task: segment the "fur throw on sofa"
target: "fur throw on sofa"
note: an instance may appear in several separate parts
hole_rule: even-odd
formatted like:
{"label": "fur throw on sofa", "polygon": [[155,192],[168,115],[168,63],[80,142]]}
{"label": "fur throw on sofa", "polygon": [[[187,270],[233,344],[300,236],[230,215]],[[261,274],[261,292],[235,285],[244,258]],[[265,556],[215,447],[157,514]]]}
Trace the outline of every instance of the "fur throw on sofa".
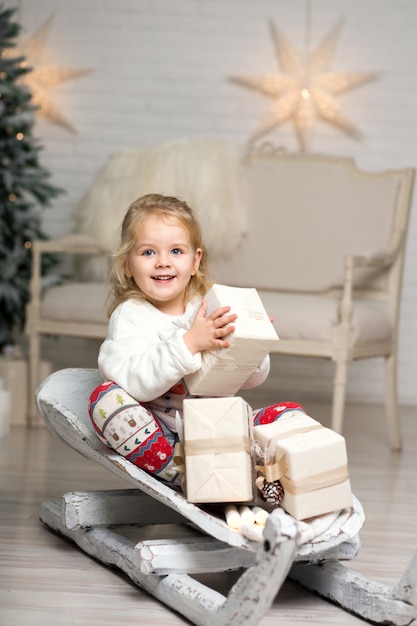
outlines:
{"label": "fur throw on sofa", "polygon": [[238,147],[224,141],[204,138],[177,141],[139,149],[128,149],[111,156],[98,173],[76,209],[76,224],[78,232],[94,237],[102,247],[111,251],[117,246],[121,222],[128,207],[139,196],[149,193],[158,193],[175,196],[186,201],[196,213],[202,226],[205,244],[212,258],[226,257],[236,248],[246,231],[246,209],[245,192],[240,170],[241,153]]}

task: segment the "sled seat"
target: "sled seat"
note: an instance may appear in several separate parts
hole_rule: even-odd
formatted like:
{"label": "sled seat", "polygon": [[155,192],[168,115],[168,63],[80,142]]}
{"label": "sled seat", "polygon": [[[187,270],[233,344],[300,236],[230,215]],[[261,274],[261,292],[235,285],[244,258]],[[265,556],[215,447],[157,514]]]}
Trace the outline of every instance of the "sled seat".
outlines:
{"label": "sled seat", "polygon": [[[229,527],[220,508],[198,506],[187,501],[183,494],[172,489],[101,443],[94,431],[87,410],[89,395],[101,380],[96,369],[65,369],[54,373],[43,382],[35,394],[38,410],[50,430],[84,456],[96,462],[130,483],[130,489],[90,492],[71,492],[63,495],[61,501],[49,500],[41,504],[40,519],[51,530],[69,538],[88,554],[124,572],[134,583],[194,623],[201,626],[256,625],[270,606],[287,576],[372,623],[406,625],[417,617],[417,551],[397,587],[388,587],[365,577],[340,563],[355,557],[360,547],[359,532],[364,520],[363,509],[355,497],[352,509],[340,511],[334,518],[330,526],[304,541],[298,522],[279,507],[269,515],[262,535],[254,539]],[[198,580],[198,575],[234,570],[241,574],[226,596]]]}

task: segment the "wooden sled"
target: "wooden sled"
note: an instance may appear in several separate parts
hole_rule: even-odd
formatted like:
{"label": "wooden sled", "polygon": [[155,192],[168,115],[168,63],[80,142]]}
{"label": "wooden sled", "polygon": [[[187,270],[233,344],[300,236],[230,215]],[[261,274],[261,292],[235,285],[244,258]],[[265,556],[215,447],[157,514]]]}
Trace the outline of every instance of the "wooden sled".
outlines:
{"label": "wooden sled", "polygon": [[[352,510],[341,512],[327,530],[302,545],[298,523],[279,508],[270,514],[260,541],[252,540],[229,527],[220,513],[188,503],[184,496],[154,478],[102,444],[92,428],[87,411],[88,399],[91,392],[100,381],[96,370],[66,369],[50,375],[38,389],[36,397],[40,414],[50,429],[84,456],[102,465],[131,484],[132,489],[95,492],[72,492],[63,495],[61,502],[49,500],[41,504],[40,519],[48,528],[69,538],[88,554],[107,565],[119,568],[137,585],[195,624],[203,626],[256,625],[269,608],[287,576],[371,623],[382,624],[407,625],[417,617],[417,550],[397,586],[389,587],[355,572],[340,562],[355,557],[360,547],[358,534],[364,520],[362,507],[355,497]],[[197,579],[203,574],[234,570],[241,574],[226,596]],[[162,540],[151,535],[156,528],[170,530]]]}

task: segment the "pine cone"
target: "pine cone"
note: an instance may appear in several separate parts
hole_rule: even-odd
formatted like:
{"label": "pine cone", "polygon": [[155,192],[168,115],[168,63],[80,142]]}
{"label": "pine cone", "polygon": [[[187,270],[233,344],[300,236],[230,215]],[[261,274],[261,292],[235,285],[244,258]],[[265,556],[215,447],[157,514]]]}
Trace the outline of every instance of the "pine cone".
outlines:
{"label": "pine cone", "polygon": [[282,500],[284,495],[284,490],[280,481],[277,480],[273,482],[269,482],[265,481],[260,489],[260,494],[263,499],[267,502],[274,505],[278,506]]}

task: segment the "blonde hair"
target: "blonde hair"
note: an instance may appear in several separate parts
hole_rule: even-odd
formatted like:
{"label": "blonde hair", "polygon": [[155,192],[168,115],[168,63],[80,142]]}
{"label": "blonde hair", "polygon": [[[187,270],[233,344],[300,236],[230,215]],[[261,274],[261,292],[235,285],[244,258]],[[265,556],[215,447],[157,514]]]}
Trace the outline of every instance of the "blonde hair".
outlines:
{"label": "blonde hair", "polygon": [[109,317],[119,304],[131,298],[147,299],[132,278],[127,277],[125,271],[128,256],[136,242],[138,226],[151,216],[174,218],[188,233],[193,250],[201,249],[202,253],[199,267],[195,274],[191,277],[185,293],[185,304],[198,295],[203,297],[211,286],[212,282],[209,277],[207,252],[202,240],[202,234],[200,225],[192,210],[186,203],[174,197],[157,194],[147,194],[134,201],[128,209],[121,225],[120,246],[113,256],[113,262],[109,277],[110,288],[107,313]]}

